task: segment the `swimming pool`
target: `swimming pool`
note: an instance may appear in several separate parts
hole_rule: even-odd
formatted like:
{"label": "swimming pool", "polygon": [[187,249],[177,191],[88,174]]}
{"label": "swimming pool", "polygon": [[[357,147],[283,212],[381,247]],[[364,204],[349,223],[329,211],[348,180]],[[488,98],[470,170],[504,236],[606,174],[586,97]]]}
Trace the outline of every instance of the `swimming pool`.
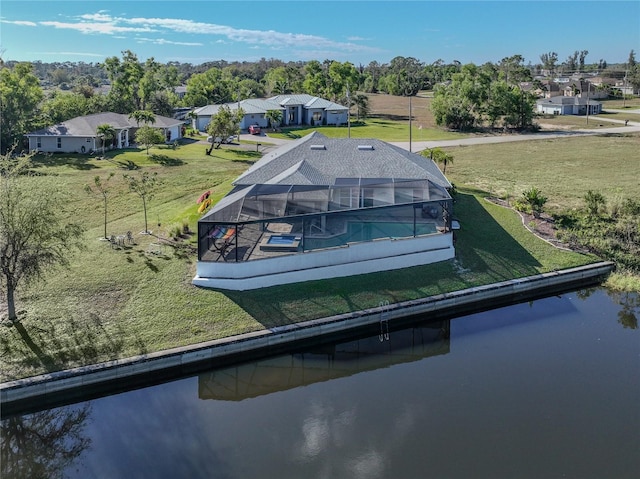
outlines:
{"label": "swimming pool", "polygon": [[[348,222],[345,233],[325,238],[318,237],[314,238],[305,237],[304,250],[320,249],[340,246],[353,242],[362,242],[385,238],[405,238],[414,236],[414,227],[413,223],[394,222]],[[437,229],[435,223],[417,223],[415,226],[415,235],[418,236],[437,233]]]}

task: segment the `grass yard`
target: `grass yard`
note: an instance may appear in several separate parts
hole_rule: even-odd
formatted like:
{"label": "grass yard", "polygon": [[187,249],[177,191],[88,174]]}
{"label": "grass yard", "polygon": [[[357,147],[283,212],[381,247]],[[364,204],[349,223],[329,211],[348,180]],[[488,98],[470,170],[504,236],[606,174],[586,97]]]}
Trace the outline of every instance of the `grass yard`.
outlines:
{"label": "grass yard", "polygon": [[584,206],[583,197],[589,189],[602,193],[610,201],[640,197],[640,134],[542,140],[463,147],[447,148],[454,158],[453,163],[447,166],[447,176],[454,184],[471,186],[504,198],[519,197],[523,191],[531,187],[537,187],[548,197],[547,208],[551,212]]}
{"label": "grass yard", "polygon": [[[356,117],[352,115],[350,132],[351,138],[375,138],[385,141],[409,141],[409,98],[383,94],[367,94],[369,101],[370,115],[367,119],[359,121]],[[436,127],[434,119],[430,109],[431,98],[421,94],[412,98],[411,105],[412,127],[411,131],[412,141],[425,141],[444,140],[469,137],[468,134],[446,131]],[[313,131],[317,131],[330,138],[347,138],[349,134],[348,127],[322,126],[315,127],[283,128],[281,133],[273,133],[269,132],[269,136],[292,139],[300,138]]]}
{"label": "grass yard", "polygon": [[[174,241],[167,236],[173,227],[187,221],[193,231],[198,217],[195,200],[204,191],[211,188],[213,199],[220,198],[230,189],[232,180],[255,160],[255,154],[232,147],[214,151],[213,156],[206,157],[203,144],[193,143],[176,148],[154,148],[151,152],[166,156],[160,164],[152,163],[144,151],[115,152],[107,161],[75,156],[55,156],[38,159],[36,168],[40,174],[55,175],[69,190],[69,212],[87,227],[86,249],[73,258],[70,268],[53,271],[45,280],[20,291],[17,306],[22,320],[14,325],[4,322],[0,328],[0,353],[3,359],[3,381],[200,342],[303,320],[377,306],[383,300],[395,302],[526,275],[593,262],[593,257],[557,250],[527,232],[514,212],[484,201],[482,192],[461,188],[456,205],[456,214],[463,226],[459,236],[456,261],[389,272],[241,292],[224,292],[193,287],[190,282],[195,272],[196,255],[193,238]],[[157,237],[137,234],[144,228],[141,201],[125,189],[120,166],[132,163],[141,166],[142,170],[155,171],[164,182],[149,208],[150,229],[164,237],[160,254],[148,253],[149,244],[159,242]],[[129,230],[135,233],[135,242],[116,249],[98,239],[102,234],[102,204],[99,198],[88,196],[82,188],[96,175],[106,176],[111,171],[116,172],[109,207],[108,233],[121,234]]]}

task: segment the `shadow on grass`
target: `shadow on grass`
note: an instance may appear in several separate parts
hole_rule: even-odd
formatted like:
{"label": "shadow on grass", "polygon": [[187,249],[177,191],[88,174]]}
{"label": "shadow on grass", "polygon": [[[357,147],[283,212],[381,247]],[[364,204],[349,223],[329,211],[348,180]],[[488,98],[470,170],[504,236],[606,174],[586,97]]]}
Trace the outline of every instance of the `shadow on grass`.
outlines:
{"label": "shadow on grass", "polygon": [[[261,153],[257,151],[245,150],[234,150],[234,152],[238,157],[245,158],[251,158],[255,160],[259,159],[262,155]],[[232,160],[235,161],[239,161],[237,160]]]}
{"label": "shadow on grass", "polygon": [[541,263],[492,217],[479,201],[479,195],[459,193],[456,198],[454,213],[461,223],[461,229],[457,232],[456,253],[463,268],[468,269],[476,273],[484,273],[488,274],[497,281],[537,274]]}
{"label": "shadow on grass", "polygon": [[170,167],[183,165],[186,163],[182,160],[177,158],[172,158],[166,155],[160,154],[153,154],[148,158],[152,162],[164,166]]}
{"label": "shadow on grass", "polygon": [[21,357],[19,364],[6,365],[3,374],[5,381],[25,376],[21,370],[27,370],[31,376],[35,372],[54,372],[81,364],[92,364],[110,358],[119,357],[123,350],[125,333],[120,327],[115,331],[107,331],[102,323],[106,320],[93,313],[88,313],[84,318],[69,316],[62,324],[54,320],[41,319],[33,320],[27,319],[11,324],[16,333],[9,335],[3,334],[1,339],[3,354],[16,358]]}
{"label": "shadow on grass", "polygon": [[87,171],[97,168],[97,166],[89,162],[92,158],[88,156],[76,154],[44,155],[39,154],[34,156],[32,159],[32,163],[34,167],[61,166],[68,166],[74,169]]}
{"label": "shadow on grass", "polygon": [[221,291],[231,300],[266,327],[270,327],[376,307],[383,301],[394,303],[421,298],[471,287],[539,273],[540,262],[534,257],[488,213],[475,195],[458,193],[456,205],[456,215],[463,227],[457,234],[456,259],[428,265],[363,275],[293,284],[240,292]]}

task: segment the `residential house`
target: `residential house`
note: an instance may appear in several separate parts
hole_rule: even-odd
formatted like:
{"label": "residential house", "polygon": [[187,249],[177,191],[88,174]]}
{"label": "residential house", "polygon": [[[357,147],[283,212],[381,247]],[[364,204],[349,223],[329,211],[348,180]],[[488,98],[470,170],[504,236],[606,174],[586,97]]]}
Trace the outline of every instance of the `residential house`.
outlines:
{"label": "residential house", "polygon": [[311,280],[397,269],[451,259],[454,255],[453,218],[453,202],[448,190],[452,186],[432,160],[376,139],[332,139],[315,132],[293,141],[267,154],[234,181],[231,192],[205,213],[198,223],[198,254],[197,273],[192,283],[199,286],[236,290],[244,290]]}
{"label": "residential house", "polygon": [[[26,134],[29,142],[29,150],[52,153],[88,153],[102,148],[102,139],[97,132],[98,125],[109,124],[115,131],[115,136],[109,146],[116,149],[127,148],[135,141],[135,133],[139,127],[135,120],[124,114],[108,112],[77,117],[55,125]],[[182,121],[167,117],[155,115],[155,122],[149,126],[162,130],[167,143],[182,138]]]}
{"label": "residential house", "polygon": [[602,103],[598,101],[577,96],[557,96],[550,98],[536,100],[537,112],[544,114],[561,115],[586,115],[588,110],[588,115],[594,115],[602,113]]}
{"label": "residential house", "polygon": [[[266,115],[269,110],[278,110],[282,112],[282,125],[288,126],[311,125],[346,125],[348,120],[348,108],[333,102],[306,94],[297,95],[280,95],[265,99],[248,99],[237,102],[226,103],[225,106],[233,112],[240,108],[245,112],[240,124],[240,130],[247,130],[251,124],[266,128],[270,125]],[[193,127],[200,131],[205,131],[211,119],[212,115],[216,114],[223,105],[207,105],[193,110]]]}

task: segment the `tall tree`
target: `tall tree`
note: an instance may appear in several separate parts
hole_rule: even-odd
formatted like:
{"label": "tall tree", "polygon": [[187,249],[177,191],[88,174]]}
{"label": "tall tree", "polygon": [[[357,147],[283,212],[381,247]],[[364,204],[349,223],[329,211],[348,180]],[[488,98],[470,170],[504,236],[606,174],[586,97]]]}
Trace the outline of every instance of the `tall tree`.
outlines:
{"label": "tall tree", "polygon": [[20,285],[28,285],[34,281],[44,277],[45,272],[58,265],[68,265],[70,252],[75,249],[83,247],[82,238],[83,229],[79,224],[68,222],[65,209],[66,200],[62,185],[54,182],[48,177],[29,174],[31,155],[14,159],[11,150],[0,157],[0,286],[6,301],[9,320],[13,321],[17,319],[15,304],[15,292]]}
{"label": "tall tree", "polygon": [[100,102],[101,97],[97,98],[91,96],[87,98],[84,94],[67,92],[55,91],[45,100],[41,104],[41,108],[43,119],[48,124],[56,124],[73,118],[103,111]]}
{"label": "tall tree", "polygon": [[549,53],[544,53],[540,55],[540,59],[542,63],[543,68],[552,72],[556,71],[555,70],[558,59],[558,54],[555,52],[547,52]]}
{"label": "tall tree", "polygon": [[226,105],[222,105],[216,114],[212,115],[211,120],[207,127],[207,132],[211,137],[211,147],[205,151],[209,156],[214,148],[219,148],[222,142],[231,135],[238,134],[240,128],[239,126],[244,116],[244,112],[241,108],[233,112]]}
{"label": "tall tree", "polygon": [[112,111],[125,114],[132,111],[144,109],[140,95],[140,82],[144,74],[144,68],[138,60],[137,55],[129,50],[122,51],[122,60],[115,56],[107,58],[103,66],[107,73],[111,86],[108,96]]}
{"label": "tall tree", "polygon": [[584,71],[585,63],[586,56],[589,54],[588,50],[581,50],[579,54],[578,67],[579,65],[579,71]]}
{"label": "tall tree", "polygon": [[129,191],[136,194],[142,201],[143,205],[145,227],[144,232],[145,234],[149,234],[147,216],[147,203],[153,199],[156,189],[159,185],[160,181],[157,177],[157,173],[155,172],[151,174],[145,171],[145,172],[135,175],[125,174],[123,175],[128,184]]}
{"label": "tall tree", "polygon": [[356,107],[357,120],[364,119],[368,117],[370,111],[369,106],[369,97],[366,95],[361,93],[357,93],[353,98],[353,103]]}
{"label": "tall tree", "polygon": [[12,68],[0,66],[0,155],[12,149],[14,145],[20,142],[23,135],[29,132],[36,125],[35,119],[38,106],[44,96],[38,79],[32,72],[32,66],[28,63],[18,63]]}
{"label": "tall tree", "polygon": [[203,106],[209,104],[220,104],[232,101],[232,92],[230,88],[229,83],[223,76],[221,69],[217,68],[210,68],[204,72],[192,75],[186,82],[187,90],[184,98],[183,103],[190,106]]}

